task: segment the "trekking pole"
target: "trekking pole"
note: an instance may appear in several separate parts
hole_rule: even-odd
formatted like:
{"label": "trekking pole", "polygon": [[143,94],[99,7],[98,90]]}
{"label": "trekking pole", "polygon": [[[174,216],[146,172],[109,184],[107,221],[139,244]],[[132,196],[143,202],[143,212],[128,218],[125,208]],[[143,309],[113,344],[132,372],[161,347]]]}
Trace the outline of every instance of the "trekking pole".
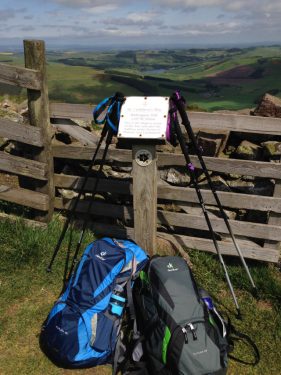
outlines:
{"label": "trekking pole", "polygon": [[95,183],[92,194],[91,199],[86,212],[85,219],[83,220],[83,224],[79,239],[76,245],[76,246],[73,258],[66,282],[70,279],[70,278],[74,268],[77,262],[78,255],[84,236],[88,224],[88,220],[92,206],[93,206],[94,198],[97,192],[98,184],[100,179],[102,175],[102,171],[106,158],[107,152],[112,140],[113,134],[112,128],[111,130],[110,128],[106,141],[106,145],[103,154]]}
{"label": "trekking pole", "polygon": [[180,125],[178,121],[175,107],[170,112],[170,116],[173,117],[172,119],[176,135],[180,144],[181,149],[186,161],[187,167],[190,173],[191,181],[194,185],[197,196],[203,212],[204,216],[216,250],[218,257],[224,271],[225,277],[234,301],[235,306],[237,310],[237,314],[238,318],[241,318],[241,314],[239,305],[228,273],[226,266],[219,248],[218,242],[210,220],[208,212],[206,209],[205,205],[198,182],[196,174],[195,168],[190,159],[188,148],[184,140],[182,131],[181,130]]}
{"label": "trekking pole", "polygon": [[99,168],[98,173],[91,196],[91,199],[87,209],[79,239],[77,243],[68,275],[67,280],[69,280],[74,268],[77,261],[78,254],[81,246],[88,223],[88,219],[92,208],[95,196],[97,192],[99,181],[102,175],[102,170],[105,163],[106,158],[109,147],[112,141],[113,135],[117,134],[120,115],[121,107],[125,99],[122,93],[116,93],[115,100],[108,109],[108,113],[106,117],[106,122],[105,124],[108,128],[108,132],[102,157]]}
{"label": "trekking pole", "polygon": [[104,138],[107,132],[107,128],[108,127],[104,126],[102,133],[95,152],[89,166],[78,194],[75,199],[70,211],[65,222],[61,233],[57,243],[54,250],[51,260],[47,268],[47,272],[51,272],[54,261],[60,249],[62,243],[71,221],[73,215],[76,210],[78,204],[83,193],[90,174],[91,172],[96,159],[96,157],[100,148]]}
{"label": "trekking pole", "polygon": [[[54,261],[59,251],[64,238],[72,219],[73,215],[76,210],[77,206],[84,191],[84,189],[91,173],[93,167],[95,163],[98,153],[103,141],[107,134],[109,129],[109,125],[107,121],[102,130],[101,135],[94,154],[91,161],[89,165],[78,194],[75,199],[70,211],[68,214],[61,233],[57,243],[54,250],[52,257],[49,264],[47,268],[47,272],[51,272]],[[123,94],[117,93],[114,96],[107,98],[100,103],[95,109],[93,113],[94,119],[97,124],[101,124],[105,121],[105,117],[103,120],[99,120],[98,118],[102,111],[105,110],[106,106],[110,104],[110,108],[114,102],[119,96],[123,97]]]}
{"label": "trekking pole", "polygon": [[183,125],[184,125],[188,135],[194,147],[197,156],[202,167],[202,169],[206,177],[211,190],[219,209],[230,235],[235,248],[239,256],[248,276],[252,286],[256,293],[256,286],[251,275],[248,267],[245,261],[244,257],[236,240],[227,216],[222,206],[219,198],[211,180],[211,178],[201,153],[199,149],[189,120],[185,110],[185,101],[178,91],[176,91],[171,98],[172,101],[175,105],[181,117]]}

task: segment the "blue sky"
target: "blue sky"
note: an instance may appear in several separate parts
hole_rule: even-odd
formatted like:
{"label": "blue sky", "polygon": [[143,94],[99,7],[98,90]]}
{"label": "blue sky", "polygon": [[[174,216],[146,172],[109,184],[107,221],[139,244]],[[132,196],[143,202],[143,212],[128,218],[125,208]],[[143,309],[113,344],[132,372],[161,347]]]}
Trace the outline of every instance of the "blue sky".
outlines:
{"label": "blue sky", "polygon": [[21,43],[23,39],[43,39],[51,45],[79,45],[87,47],[106,45],[142,46],[147,45],[163,47],[174,45],[193,45],[255,43],[281,43],[281,0],[181,0],[67,0],[0,0],[0,45],[5,45]]}

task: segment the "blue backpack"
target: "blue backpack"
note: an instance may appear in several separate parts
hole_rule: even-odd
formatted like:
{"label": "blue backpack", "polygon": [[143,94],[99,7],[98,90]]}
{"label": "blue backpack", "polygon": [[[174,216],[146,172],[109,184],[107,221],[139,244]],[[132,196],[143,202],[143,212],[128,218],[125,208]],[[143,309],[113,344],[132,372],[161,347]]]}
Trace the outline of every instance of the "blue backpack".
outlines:
{"label": "blue backpack", "polygon": [[145,252],[133,242],[128,240],[117,240],[106,237],[95,241],[87,246],[81,259],[65,290],[53,307],[43,325],[40,337],[41,347],[47,356],[58,366],[66,368],[83,368],[106,364],[112,364],[116,365],[119,353],[117,349],[121,347],[121,324],[125,306],[133,307],[131,291],[133,281],[149,259]]}

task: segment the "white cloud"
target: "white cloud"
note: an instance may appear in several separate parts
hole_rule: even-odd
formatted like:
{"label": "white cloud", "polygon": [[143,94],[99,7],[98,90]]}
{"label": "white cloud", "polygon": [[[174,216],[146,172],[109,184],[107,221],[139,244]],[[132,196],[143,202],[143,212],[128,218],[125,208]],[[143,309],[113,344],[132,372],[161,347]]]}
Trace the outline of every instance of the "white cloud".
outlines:
{"label": "white cloud", "polygon": [[159,26],[163,24],[163,22],[160,17],[161,16],[161,12],[153,11],[149,11],[145,12],[134,12],[128,13],[126,17],[114,17],[105,19],[101,22],[107,25],[117,25],[123,27],[129,26],[144,27],[148,27]]}

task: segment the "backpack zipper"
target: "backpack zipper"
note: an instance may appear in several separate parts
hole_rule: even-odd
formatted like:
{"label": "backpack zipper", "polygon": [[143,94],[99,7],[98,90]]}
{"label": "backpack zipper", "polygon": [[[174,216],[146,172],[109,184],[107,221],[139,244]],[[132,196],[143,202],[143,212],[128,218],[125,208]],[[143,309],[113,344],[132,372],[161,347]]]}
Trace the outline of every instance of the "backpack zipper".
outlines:
{"label": "backpack zipper", "polygon": [[187,323],[183,325],[177,325],[177,327],[173,330],[170,341],[168,346],[168,350],[169,352],[169,348],[173,345],[170,344],[172,343],[176,340],[180,332],[184,335],[184,341],[187,345],[188,343],[188,333],[190,332],[192,335],[194,341],[196,341],[198,338],[196,332],[196,328],[194,325],[197,323],[203,323],[206,321],[203,319],[198,319],[191,322]]}

